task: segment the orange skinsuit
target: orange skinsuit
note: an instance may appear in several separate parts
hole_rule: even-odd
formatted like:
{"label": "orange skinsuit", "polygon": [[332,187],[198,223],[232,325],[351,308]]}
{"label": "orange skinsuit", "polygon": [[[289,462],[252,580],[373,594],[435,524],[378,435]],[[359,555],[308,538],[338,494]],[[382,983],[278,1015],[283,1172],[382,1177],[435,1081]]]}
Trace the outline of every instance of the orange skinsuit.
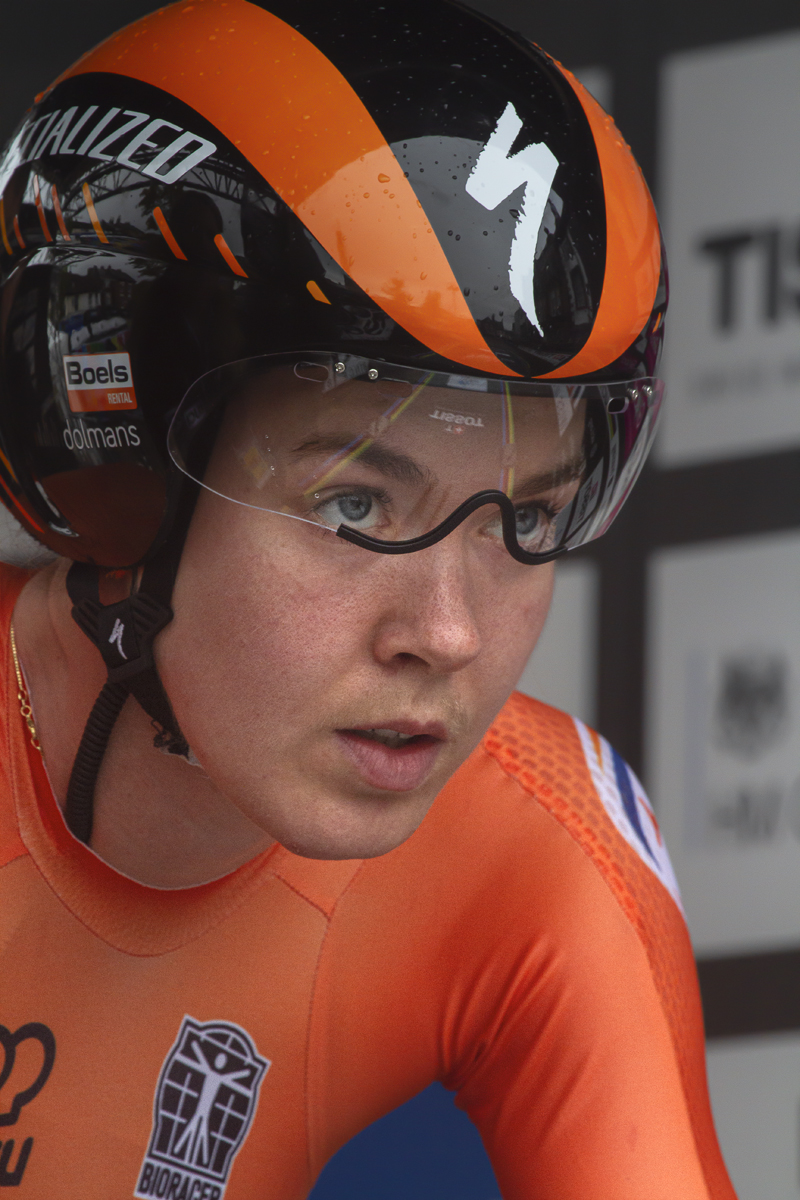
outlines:
{"label": "orange skinsuit", "polygon": [[67,832],[21,716],[8,638],[9,617],[25,575],[4,567],[0,600],[0,652],[4,657],[0,783],[0,1076],[0,1186],[16,1182],[19,1200],[122,1200],[137,1194],[185,1200],[301,1200],[330,1156],[356,1132],[437,1079],[453,1090],[482,1133],[506,1200],[733,1200],[716,1140],[707,1099],[701,1015],[691,949],[666,856],[640,786],[606,744],[571,717],[514,694],[477,750],[442,791],[418,832],[390,854],[368,861],[310,861],[275,847],[221,881],[173,892],[145,887],[114,872]]}

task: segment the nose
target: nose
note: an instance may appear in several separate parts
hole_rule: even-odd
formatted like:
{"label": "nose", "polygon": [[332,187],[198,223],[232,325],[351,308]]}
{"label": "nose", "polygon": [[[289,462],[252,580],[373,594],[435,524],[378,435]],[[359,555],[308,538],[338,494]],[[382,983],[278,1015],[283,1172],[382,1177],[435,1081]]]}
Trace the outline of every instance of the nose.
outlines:
{"label": "nose", "polygon": [[385,666],[400,666],[417,662],[442,675],[457,672],[475,660],[480,651],[482,642],[477,615],[477,588],[470,574],[465,545],[457,533],[430,547],[412,554],[384,559],[382,613],[375,629],[373,651],[376,660]]}

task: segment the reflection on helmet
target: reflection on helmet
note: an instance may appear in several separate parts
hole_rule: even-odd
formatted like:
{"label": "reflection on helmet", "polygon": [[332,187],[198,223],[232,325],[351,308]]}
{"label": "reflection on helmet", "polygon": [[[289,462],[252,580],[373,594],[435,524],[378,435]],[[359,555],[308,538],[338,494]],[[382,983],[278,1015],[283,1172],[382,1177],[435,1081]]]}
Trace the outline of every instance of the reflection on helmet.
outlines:
{"label": "reflection on helmet", "polygon": [[[302,518],[374,549],[427,539],[478,491],[505,495],[462,514],[465,527],[533,562],[602,533],[630,488],[649,443],[661,388],[655,382],[666,295],[658,225],[639,170],[611,122],[574,79],[543,53],[493,22],[444,0],[409,9],[354,0],[346,6],[207,0],[201,5],[180,2],[143,19],[88,54],[37,101],[0,159],[0,491],[7,506],[36,538],[61,554],[114,568],[145,560],[168,535],[183,479],[166,450],[167,429],[187,391],[173,430],[173,458],[232,499]],[[258,368],[235,404],[218,405],[227,364],[287,353],[297,409],[283,403],[280,422],[265,430],[275,366]],[[203,438],[175,444],[198,397],[214,392],[220,442],[212,455],[212,418],[203,421],[206,461],[201,472],[190,465]],[[353,375],[327,392],[317,379],[296,375],[301,360],[326,373],[330,362],[365,363],[378,379]],[[387,454],[412,459],[423,477],[378,485],[365,480],[369,472],[386,475]],[[305,438],[308,483],[298,500],[288,463]],[[259,487],[260,459],[269,449],[275,468]],[[340,427],[323,422],[335,395]],[[624,394],[629,408],[615,417],[610,402]],[[567,431],[553,431],[576,396]],[[265,435],[285,439],[281,453],[266,446]]]}

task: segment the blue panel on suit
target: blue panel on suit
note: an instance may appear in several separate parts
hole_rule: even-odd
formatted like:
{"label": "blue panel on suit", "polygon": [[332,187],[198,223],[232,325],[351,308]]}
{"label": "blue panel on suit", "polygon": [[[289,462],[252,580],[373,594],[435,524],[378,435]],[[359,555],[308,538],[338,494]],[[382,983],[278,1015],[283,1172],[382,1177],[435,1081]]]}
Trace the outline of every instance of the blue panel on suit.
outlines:
{"label": "blue panel on suit", "polygon": [[438,1084],[434,1084],[399,1108],[365,1129],[341,1149],[323,1170],[309,1200],[500,1200],[500,1191],[478,1133],[465,1114],[455,1107],[451,1093]]}

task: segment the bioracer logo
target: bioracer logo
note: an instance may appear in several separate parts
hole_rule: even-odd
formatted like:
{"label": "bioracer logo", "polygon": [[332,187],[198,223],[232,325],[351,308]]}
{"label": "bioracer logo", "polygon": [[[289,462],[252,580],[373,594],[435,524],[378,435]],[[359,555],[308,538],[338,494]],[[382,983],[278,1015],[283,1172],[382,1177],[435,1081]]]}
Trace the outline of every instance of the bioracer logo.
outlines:
{"label": "bioracer logo", "polygon": [[271,1063],[259,1055],[249,1034],[239,1026],[225,1021],[200,1022],[185,1016],[176,1040],[164,1060],[154,1099],[152,1132],[134,1194],[138,1197],[173,1197],[177,1200],[223,1200],[231,1167],[248,1134],[257,1105],[260,1084]]}
{"label": "bioracer logo", "polygon": [[137,408],[129,355],[123,352],[114,353],[74,355],[64,356],[63,360],[69,403],[72,412],[83,413]]}

